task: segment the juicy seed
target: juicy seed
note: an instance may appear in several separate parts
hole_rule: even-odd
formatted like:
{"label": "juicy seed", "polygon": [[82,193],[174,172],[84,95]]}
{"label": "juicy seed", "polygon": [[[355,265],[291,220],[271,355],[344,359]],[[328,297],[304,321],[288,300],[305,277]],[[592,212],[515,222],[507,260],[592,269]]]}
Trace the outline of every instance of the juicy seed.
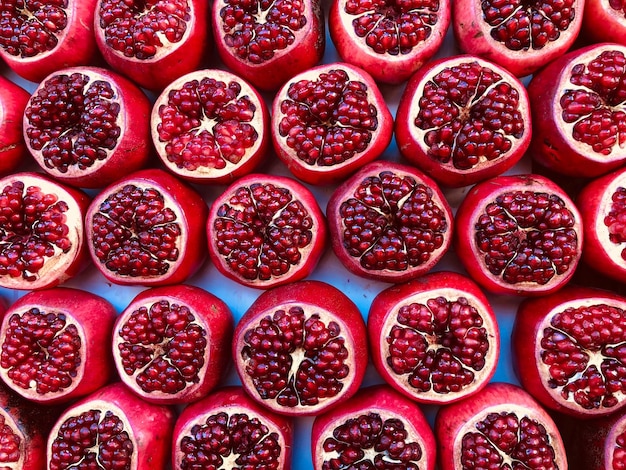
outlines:
{"label": "juicy seed", "polygon": [[20,459],[22,446],[24,445],[20,436],[15,432],[13,427],[15,424],[12,425],[8,423],[4,416],[0,416],[0,464],[7,464],[16,463]]}
{"label": "juicy seed", "polygon": [[[609,239],[612,243],[620,245],[626,242],[626,188],[620,187],[616,189],[611,198],[611,203],[610,208],[604,219],[604,223],[609,232]],[[626,261],[626,246],[621,253],[622,258]]]}

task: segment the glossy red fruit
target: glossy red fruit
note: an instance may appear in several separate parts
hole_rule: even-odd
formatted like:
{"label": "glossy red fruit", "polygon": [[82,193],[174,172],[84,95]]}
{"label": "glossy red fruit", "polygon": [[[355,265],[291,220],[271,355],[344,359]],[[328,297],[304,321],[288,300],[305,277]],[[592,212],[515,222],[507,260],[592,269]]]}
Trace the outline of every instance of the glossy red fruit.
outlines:
{"label": "glossy red fruit", "polygon": [[331,194],[326,210],[333,249],[340,262],[351,272],[362,277],[387,282],[404,282],[424,274],[434,267],[447,251],[452,241],[453,231],[453,217],[449,204],[435,182],[415,168],[387,161],[376,161],[368,164],[342,184]]}
{"label": "glossy red fruit", "polygon": [[59,287],[26,294],[10,306],[3,317],[0,329],[0,377],[13,391],[32,401],[46,404],[64,402],[93,392],[107,383],[111,379],[113,368],[109,352],[110,336],[117,312],[107,300],[95,294],[79,289]]}
{"label": "glossy red fruit", "polygon": [[214,265],[225,276],[245,286],[266,289],[304,279],[313,271],[324,251],[327,240],[327,231],[325,218],[314,196],[309,189],[293,179],[276,175],[251,174],[234,182],[213,202],[206,225],[209,254]]}
{"label": "glossy red fruit", "polygon": [[208,209],[203,199],[194,189],[163,170],[148,168],[123,177],[100,192],[91,203],[85,219],[85,226],[89,249],[94,264],[108,280],[117,284],[155,286],[181,283],[193,274],[204,261],[206,249],[205,225]]}
{"label": "glossy red fruit", "polygon": [[367,71],[379,82],[394,84],[398,84],[406,80],[438,51],[444,40],[450,21],[451,6],[449,0],[414,1],[403,3],[389,0],[378,2],[370,2],[366,0],[337,0],[332,3],[329,14],[329,29],[332,40],[342,60],[353,64]]}
{"label": "glossy red fruit", "polygon": [[295,176],[305,182],[312,184],[330,184],[344,179],[365,164],[379,157],[390,143],[393,130],[393,118],[378,87],[370,75],[358,68],[345,63],[332,63],[322,65],[296,75],[279,90],[274,99],[272,113],[272,138],[277,154]]}
{"label": "glossy red fruit", "polygon": [[186,74],[168,85],[154,103],[151,118],[152,140],[159,156],[166,168],[181,178],[198,183],[228,183],[254,170],[264,158],[270,145],[270,121],[268,109],[262,96],[244,80],[229,72],[215,69],[204,69]]}
{"label": "glossy red fruit", "polygon": [[233,325],[233,317],[227,305],[214,295],[198,287],[181,284],[147,289],[137,295],[118,317],[113,329],[112,355],[120,378],[131,390],[145,400],[153,403],[172,404],[188,403],[204,397],[217,385],[224,376],[229,364]]}
{"label": "glossy red fruit", "polygon": [[435,422],[435,436],[438,443],[439,469],[444,470],[457,470],[473,468],[485,468],[500,470],[511,468],[532,468],[548,470],[567,470],[568,466],[562,439],[553,420],[530,395],[515,385],[504,383],[490,383],[483,390],[469,398],[439,409]]}
{"label": "glossy red fruit", "polygon": [[541,2],[503,2],[496,0],[458,0],[453,3],[453,28],[456,41],[463,52],[480,56],[500,65],[519,77],[529,75],[566,52],[573,44],[580,32],[585,0],[548,0]]}
{"label": "glossy red fruit", "polygon": [[325,47],[325,24],[320,0],[280,0],[273,2],[266,2],[255,0],[248,2],[241,2],[233,0],[215,0],[212,5],[212,28],[218,54],[227,67],[261,90],[274,91],[295,75],[317,64],[322,58]]}
{"label": "glossy red fruit", "polygon": [[68,187],[38,173],[21,172],[12,174],[0,179],[0,206],[2,210],[0,217],[0,238],[4,241],[0,246],[0,286],[12,289],[27,290],[38,290],[56,286],[63,283],[77,274],[86,266],[88,259],[83,222],[90,200],[88,196],[80,190]]}
{"label": "glossy red fruit", "polygon": [[180,76],[198,69],[206,57],[209,46],[209,4],[203,0],[98,0],[95,9],[94,27],[97,46],[105,60],[111,68],[128,77],[140,86],[150,90],[159,91]]}
{"label": "glossy red fruit", "polygon": [[549,179],[539,175],[529,174],[495,177],[475,185],[466,195],[455,215],[456,223],[455,251],[470,276],[483,287],[492,293],[522,295],[545,295],[561,288],[571,279],[582,254],[583,239],[582,220],[577,208],[564,191]]}
{"label": "glossy red fruit", "polygon": [[624,3],[619,0],[585,0],[584,14],[582,20],[582,37],[593,43],[608,42],[612,42],[626,45],[626,12]]}
{"label": "glossy red fruit", "polygon": [[626,47],[615,44],[598,44],[573,51],[559,58],[534,76],[528,87],[534,131],[530,149],[534,159],[543,166],[561,174],[589,178],[606,173],[625,164],[626,156],[622,150],[625,140],[622,129],[626,124],[626,114],[620,109],[626,101],[621,84],[626,78]]}
{"label": "glossy red fruit", "polygon": [[232,353],[238,375],[246,392],[256,401],[271,410],[281,414],[294,416],[315,415],[332,408],[336,408],[356,392],[363,379],[368,359],[365,323],[356,305],[344,294],[335,287],[320,281],[300,281],[272,289],[261,294],[244,314],[235,328]]}
{"label": "glossy red fruit", "polygon": [[119,382],[100,389],[82,400],[68,407],[55,424],[50,433],[47,444],[47,470],[60,470],[72,468],[103,468],[107,469],[120,468],[143,470],[152,470],[166,468],[171,450],[171,439],[175,418],[174,412],[166,406],[148,403],[136,396]]}
{"label": "glossy red fruit", "polygon": [[453,187],[467,186],[500,174],[514,166],[522,157],[530,144],[531,132],[530,106],[524,85],[505,69],[478,57],[464,55],[446,58],[431,62],[423,67],[411,78],[401,97],[395,119],[395,136],[400,150],[404,157],[442,185]]}
{"label": "glossy red fruit", "polygon": [[315,418],[312,429],[311,443],[314,469],[319,470],[358,468],[393,468],[434,470],[436,459],[436,445],[433,433],[425,416],[417,404],[384,385],[377,385],[363,388],[339,409],[329,411]]}
{"label": "glossy red fruit", "polygon": [[93,23],[96,0],[58,0],[52,1],[13,0],[3,2],[0,6],[0,56],[13,71],[27,80],[38,83],[45,77],[55,71],[68,67],[91,64],[97,59],[97,50],[93,28]]}
{"label": "glossy red fruit", "polygon": [[8,79],[0,76],[0,176],[4,176],[14,172],[25,159],[27,152],[23,137],[23,128],[22,124],[23,114],[30,96],[28,92]]}
{"label": "glossy red fruit", "polygon": [[499,358],[500,338],[499,329],[495,314],[487,298],[472,280],[456,272],[441,271],[428,274],[407,283],[389,287],[379,293],[372,301],[368,316],[367,327],[373,362],[382,378],[399,392],[420,403],[443,404],[451,403],[467,397],[482,389],[493,378]]}
{"label": "glossy red fruit", "polygon": [[273,413],[260,406],[245,393],[241,387],[226,387],[215,392],[198,402],[187,406],[182,412],[176,422],[173,438],[173,446],[172,465],[174,470],[184,470],[196,468],[207,468],[229,470],[235,467],[239,468],[289,470],[291,466],[291,457],[293,445],[293,422],[287,418]]}
{"label": "glossy red fruit", "polygon": [[151,106],[147,97],[138,87],[118,74],[102,68],[88,67],[75,67],[54,72],[43,80],[31,96],[24,113],[23,125],[24,139],[30,152],[41,168],[57,180],[77,187],[92,188],[104,187],[124,175],[143,167],[147,162],[150,152],[149,118]]}

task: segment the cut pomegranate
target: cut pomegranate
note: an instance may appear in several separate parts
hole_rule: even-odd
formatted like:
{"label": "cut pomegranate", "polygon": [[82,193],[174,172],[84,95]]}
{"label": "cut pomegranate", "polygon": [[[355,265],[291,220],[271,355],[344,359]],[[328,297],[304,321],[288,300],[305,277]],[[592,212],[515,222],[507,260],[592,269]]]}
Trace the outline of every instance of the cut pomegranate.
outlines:
{"label": "cut pomegranate", "polygon": [[8,0],[0,3],[0,56],[13,71],[22,77],[33,82],[39,82],[45,77],[55,71],[68,67],[90,64],[97,58],[97,50],[93,28],[94,15],[96,0],[49,0],[45,1],[27,0]]}
{"label": "cut pomegranate", "polygon": [[142,87],[151,90],[161,90],[176,78],[198,69],[205,58],[205,48],[209,47],[209,6],[206,0],[98,0],[95,9],[95,37],[97,45],[105,60],[113,69],[125,75]]}
{"label": "cut pomegranate", "polygon": [[30,96],[28,92],[4,77],[0,76],[0,177],[12,173],[23,161],[27,153],[25,144],[23,138],[23,128],[22,124],[23,114]]}
{"label": "cut pomegranate", "polygon": [[277,89],[291,77],[317,64],[322,58],[325,47],[325,26],[320,0],[279,0],[272,2],[253,0],[246,2],[235,0],[214,0],[212,8],[212,27],[218,53],[223,62],[234,72],[262,90],[273,91]]}
{"label": "cut pomegranate", "polygon": [[453,272],[442,271],[428,274],[410,282],[385,289],[374,298],[370,308],[367,325],[373,362],[383,379],[401,393],[420,403],[445,404],[460,400],[481,390],[493,377],[498,362],[500,341],[496,317],[486,297],[471,279]]}
{"label": "cut pomegranate", "polygon": [[89,188],[100,188],[109,184],[124,174],[137,170],[147,163],[150,150],[149,118],[151,106],[147,96],[131,82],[116,74],[105,69],[90,67],[76,67],[55,72],[43,80],[30,98],[24,114],[24,138],[30,152],[42,169],[59,181],[75,186]]}
{"label": "cut pomegranate", "polygon": [[62,185],[40,174],[34,173],[14,173],[0,180],[0,286],[13,289],[28,290],[37,290],[55,286],[64,282],[76,275],[86,266],[88,260],[83,221],[90,199],[86,194],[79,190]]}
{"label": "cut pomegranate", "polygon": [[270,129],[269,112],[261,95],[245,81],[231,73],[219,70],[201,70],[185,75],[167,86],[155,102],[152,113],[152,138],[158,154],[166,167],[175,174],[190,181],[201,183],[227,183],[252,171],[264,157],[270,144]]}
{"label": "cut pomegranate", "polygon": [[28,293],[12,304],[5,314],[0,327],[0,378],[15,392],[32,401],[43,403],[66,402],[77,397],[87,395],[107,383],[111,378],[113,367],[110,359],[108,346],[114,321],[117,314],[114,308],[106,299],[86,291],[70,288],[57,288]]}
{"label": "cut pomegranate", "polygon": [[436,416],[435,429],[441,470],[471,469],[486,468],[493,470],[518,469],[567,470],[568,466],[562,439],[553,420],[530,395],[517,386],[504,383],[491,383],[482,390],[471,397],[456,403],[440,408]]}
{"label": "cut pomegranate", "polygon": [[273,101],[272,124],[272,136],[275,149],[278,155],[296,177],[310,184],[327,184],[340,181],[367,163],[377,158],[389,146],[393,131],[393,118],[378,87],[369,74],[344,62],[320,65],[294,77],[280,89]]}
{"label": "cut pomegranate", "polygon": [[311,445],[315,470],[381,469],[434,470],[436,459],[436,445],[433,433],[424,415],[418,405],[395,392],[387,386],[378,385],[363,388],[339,409],[329,411],[317,417],[313,422]]}
{"label": "cut pomegranate", "polygon": [[342,60],[360,67],[372,75],[376,81],[392,84],[398,84],[406,80],[438,51],[444,40],[450,21],[450,0],[415,0],[407,2],[388,0],[373,2],[366,0],[339,0],[332,3],[329,15],[329,29],[332,40]]}
{"label": "cut pomegranate", "polygon": [[181,283],[195,272],[204,261],[206,249],[205,225],[208,209],[202,197],[192,188],[159,168],[140,171],[119,179],[96,196],[89,207],[86,218],[86,233],[90,254],[95,265],[107,279],[117,284],[154,286]]}
{"label": "cut pomegranate", "polygon": [[244,388],[252,398],[272,411],[291,416],[315,415],[339,405],[355,393],[363,380],[368,358],[366,331],[363,319],[356,305],[343,293],[331,285],[318,281],[300,281],[272,289],[261,294],[244,314],[235,330],[232,354],[236,369]]}
{"label": "cut pomegranate", "polygon": [[177,470],[208,469],[232,469],[289,470],[291,466],[291,457],[293,442],[293,424],[289,419],[270,412],[249,398],[241,387],[226,387],[185,408],[176,422],[173,440],[173,468]]}
{"label": "cut pomegranate", "polygon": [[213,263],[222,274],[246,286],[264,289],[303,279],[313,271],[324,251],[327,238],[327,231],[325,218],[313,195],[307,188],[291,178],[274,175],[251,174],[233,183],[212,204],[207,223],[209,253]]}
{"label": "cut pomegranate", "polygon": [[222,379],[229,364],[233,325],[233,317],[227,305],[215,296],[196,286],[176,285],[148,289],[137,295],[118,317],[113,330],[113,344],[112,353],[118,373],[124,383],[134,392],[147,401],[166,404],[185,403],[197,400],[207,395]]}
{"label": "cut pomegranate", "polygon": [[515,75],[521,77],[531,74],[567,51],[573,44],[580,32],[583,14],[584,0],[556,0],[507,2],[498,0],[458,0],[453,3],[453,28],[457,42],[462,51],[483,57],[506,68]]}
{"label": "cut pomegranate", "polygon": [[623,0],[585,0],[584,14],[582,20],[582,37],[593,43],[609,42],[626,45],[626,6]]}
{"label": "cut pomegranate", "polygon": [[626,143],[626,113],[623,108],[626,104],[626,47],[615,44],[600,44],[573,51],[556,60],[534,76],[528,87],[534,131],[530,151],[538,163],[561,174],[588,178],[600,175],[624,165],[626,157],[622,149]]}
{"label": "cut pomegranate", "polygon": [[444,186],[459,187],[469,185],[500,174],[514,166],[528,149],[531,137],[530,108],[526,91],[522,83],[502,67],[473,56],[455,56],[433,62],[421,68],[410,80],[401,98],[395,120],[395,135],[401,153],[412,163]]}
{"label": "cut pomegranate", "polygon": [[434,181],[414,168],[387,161],[378,161],[366,165],[358,172],[336,189],[331,196],[326,209],[333,249],[342,264],[351,272],[362,277],[389,282],[403,282],[426,273],[441,259],[451,244],[453,231],[453,216],[449,205]]}
{"label": "cut pomegranate", "polygon": [[457,211],[455,246],[457,255],[472,278],[486,289],[494,293],[524,295],[545,295],[564,286],[573,275],[582,253],[583,234],[581,217],[577,208],[565,192],[550,180],[542,176],[530,174],[526,175],[499,176],[477,184],[468,192]]}
{"label": "cut pomegranate", "polygon": [[170,452],[172,434],[175,418],[173,411],[168,407],[148,403],[133,394],[121,383],[116,383],[100,389],[79,402],[70,406],[56,422],[48,438],[47,449],[48,470],[61,470],[73,468],[153,470],[166,468]]}

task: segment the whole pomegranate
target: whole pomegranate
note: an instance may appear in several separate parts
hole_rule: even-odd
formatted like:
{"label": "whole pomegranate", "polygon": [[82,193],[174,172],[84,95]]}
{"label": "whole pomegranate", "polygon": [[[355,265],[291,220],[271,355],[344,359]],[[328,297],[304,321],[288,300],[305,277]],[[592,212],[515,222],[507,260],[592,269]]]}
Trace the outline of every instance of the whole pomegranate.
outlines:
{"label": "whole pomegranate", "polygon": [[25,144],[23,138],[23,128],[22,124],[23,114],[30,96],[28,92],[13,82],[1,76],[0,77],[0,176],[4,176],[15,171],[24,160],[27,153]]}

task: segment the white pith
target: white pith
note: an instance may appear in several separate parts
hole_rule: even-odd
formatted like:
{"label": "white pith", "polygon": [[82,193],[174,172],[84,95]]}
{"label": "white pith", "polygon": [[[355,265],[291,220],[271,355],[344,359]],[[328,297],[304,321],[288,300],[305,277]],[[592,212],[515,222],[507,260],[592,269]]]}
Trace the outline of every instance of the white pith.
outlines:
{"label": "white pith", "polygon": [[[0,415],[3,419],[3,424],[11,429],[11,432],[15,434],[19,439],[19,456],[17,461],[11,462],[0,462],[0,467],[5,470],[20,470],[24,469],[24,459],[27,452],[26,443],[26,437],[12,416],[0,407]],[[4,441],[4,436],[0,432],[0,437]]]}
{"label": "white pith", "polygon": [[626,270],[626,260],[622,256],[622,251],[626,249],[626,242],[616,243],[610,240],[610,233],[608,228],[604,221],[605,217],[611,212],[612,201],[612,197],[619,188],[626,188],[626,174],[622,173],[616,178],[611,181],[604,190],[598,204],[598,209],[592,221],[595,233],[597,234],[597,238],[602,242],[598,244],[614,264]]}

